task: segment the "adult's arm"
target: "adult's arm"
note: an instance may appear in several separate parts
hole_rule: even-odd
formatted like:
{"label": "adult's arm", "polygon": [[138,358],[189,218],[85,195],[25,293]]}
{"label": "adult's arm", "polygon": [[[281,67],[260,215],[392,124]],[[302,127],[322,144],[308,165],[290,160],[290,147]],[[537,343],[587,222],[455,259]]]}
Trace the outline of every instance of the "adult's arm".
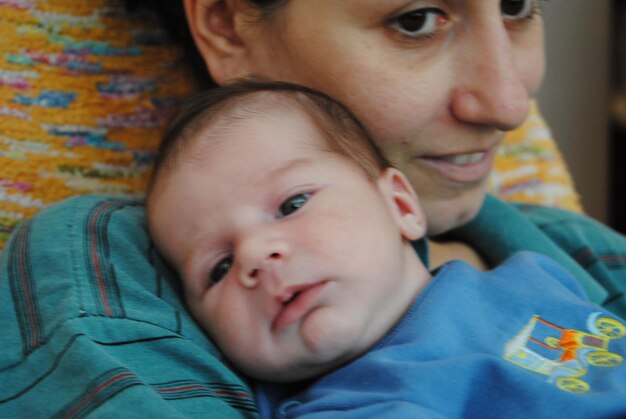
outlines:
{"label": "adult's arm", "polygon": [[181,302],[177,283],[154,251],[145,228],[145,209],[136,202],[84,195],[54,205],[20,226],[2,255],[0,284],[0,417],[83,417],[91,414],[101,417],[191,417],[200,415],[223,418],[257,416],[253,398],[247,385],[223,363],[221,355],[191,319]]}

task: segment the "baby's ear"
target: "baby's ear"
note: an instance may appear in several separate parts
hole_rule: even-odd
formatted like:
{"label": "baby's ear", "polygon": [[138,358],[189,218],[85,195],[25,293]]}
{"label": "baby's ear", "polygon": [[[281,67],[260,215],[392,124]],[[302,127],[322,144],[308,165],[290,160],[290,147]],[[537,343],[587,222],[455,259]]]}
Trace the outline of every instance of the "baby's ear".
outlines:
{"label": "baby's ear", "polygon": [[195,43],[203,59],[212,78],[221,85],[230,80],[246,76],[250,73],[247,66],[248,49],[240,36],[236,22],[236,15],[238,11],[234,9],[232,2],[224,0],[184,0],[186,16]]}
{"label": "baby's ear", "polygon": [[426,232],[426,221],[421,207],[418,201],[417,195],[405,175],[400,171],[394,168],[387,168],[381,174],[378,180],[378,186],[386,200],[389,206],[403,237],[408,240],[416,240],[423,237]]}

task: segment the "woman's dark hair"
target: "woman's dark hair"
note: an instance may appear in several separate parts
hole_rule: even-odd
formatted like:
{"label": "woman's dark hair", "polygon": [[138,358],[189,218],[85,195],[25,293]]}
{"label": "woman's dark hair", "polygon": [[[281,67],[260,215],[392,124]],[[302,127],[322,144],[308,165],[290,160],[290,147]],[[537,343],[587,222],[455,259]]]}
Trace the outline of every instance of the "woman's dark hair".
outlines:
{"label": "woman's dark hair", "polygon": [[[201,88],[207,88],[217,86],[208,73],[204,60],[198,51],[193,40],[185,14],[183,0],[125,0],[126,9],[130,12],[147,11],[156,12],[164,28],[174,43],[180,45],[183,49],[185,56],[185,60],[189,65],[197,82]],[[251,5],[255,7],[259,10],[261,19],[269,17],[273,11],[288,3],[289,0],[245,0]]]}
{"label": "woman's dark hair", "polygon": [[[224,117],[228,124],[236,126],[238,121],[244,121],[252,115],[275,112],[285,108],[291,109],[295,106],[299,106],[309,114],[326,139],[326,143],[330,151],[342,155],[356,163],[371,179],[375,179],[383,169],[392,166],[376,145],[368,131],[350,110],[340,102],[321,92],[307,87],[285,82],[278,82],[254,79],[248,79],[205,91],[191,97],[183,105],[177,116],[171,122],[160,145],[151,182],[151,188],[159,175],[178,163],[180,158],[198,138],[206,138],[197,134],[219,117]],[[261,96],[265,93],[270,94],[274,102],[269,102]]]}

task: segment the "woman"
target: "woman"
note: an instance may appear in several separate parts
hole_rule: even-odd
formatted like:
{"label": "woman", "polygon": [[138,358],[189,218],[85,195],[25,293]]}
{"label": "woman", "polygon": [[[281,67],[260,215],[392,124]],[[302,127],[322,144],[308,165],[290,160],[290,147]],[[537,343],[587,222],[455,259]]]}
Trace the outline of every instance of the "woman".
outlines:
{"label": "woman", "polygon": [[[512,207],[485,195],[485,181],[491,169],[494,152],[505,133],[521,124],[543,75],[542,21],[537,0],[473,0],[412,2],[395,0],[184,0],[184,4],[194,41],[214,81],[220,84],[251,74],[303,84],[322,90],[347,104],[363,120],[384,152],[410,178],[426,211],[432,241],[418,250],[433,269],[451,258],[461,258],[484,269],[497,264],[516,250],[534,250],[553,257],[577,277],[592,300],[622,314],[626,313],[622,290],[626,287],[626,239],[593,221],[561,211],[530,206]],[[0,379],[10,384],[0,391],[0,411],[24,415],[86,415],[93,412],[114,417],[128,411],[146,416],[203,415],[218,417],[255,415],[248,388],[226,365],[183,308],[176,290],[176,282],[152,249],[145,231],[143,207],[124,201],[87,197],[56,206],[26,224],[15,235],[4,256],[0,290],[5,348],[0,349]]]}

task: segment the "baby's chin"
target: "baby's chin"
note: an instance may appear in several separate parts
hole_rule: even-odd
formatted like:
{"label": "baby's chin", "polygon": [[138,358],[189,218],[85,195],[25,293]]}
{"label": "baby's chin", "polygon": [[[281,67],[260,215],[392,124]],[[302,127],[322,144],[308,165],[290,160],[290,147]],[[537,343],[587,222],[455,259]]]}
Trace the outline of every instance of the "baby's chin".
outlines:
{"label": "baby's chin", "polygon": [[245,364],[238,364],[235,359],[233,362],[238,369],[249,377],[259,381],[274,383],[281,383],[300,382],[316,378],[330,372],[360,355],[368,349],[366,348],[356,353],[352,347],[351,350],[344,348],[325,348],[324,353],[316,353],[307,351],[298,355],[293,359],[289,360],[289,355],[279,356],[275,357],[272,361],[260,359],[252,360],[246,360]]}
{"label": "baby's chin", "polygon": [[276,361],[277,365],[261,360],[244,365],[238,365],[234,362],[236,367],[247,376],[259,381],[274,383],[283,383],[300,382],[316,378],[325,374],[337,368],[346,362],[345,357],[333,357],[327,360],[318,359],[314,356],[309,356],[305,358],[286,363],[284,357]]}
{"label": "baby's chin", "polygon": [[287,383],[300,382],[316,378],[332,370],[334,366],[321,364],[302,366],[304,365],[283,365],[279,368],[273,368],[270,366],[263,366],[258,364],[254,366],[239,366],[239,370],[248,377],[258,381],[272,383],[282,384]]}
{"label": "baby's chin", "polygon": [[403,313],[388,312],[382,313],[378,318],[384,317],[390,321],[373,322],[364,320],[371,309],[363,310],[347,311],[346,306],[330,304],[309,314],[300,325],[285,332],[281,339],[273,340],[271,344],[259,348],[255,354],[255,358],[251,359],[249,353],[240,353],[239,365],[234,358],[233,363],[246,375],[257,380],[275,383],[300,382],[312,379],[330,372],[355,359],[364,354],[383,337]]}

